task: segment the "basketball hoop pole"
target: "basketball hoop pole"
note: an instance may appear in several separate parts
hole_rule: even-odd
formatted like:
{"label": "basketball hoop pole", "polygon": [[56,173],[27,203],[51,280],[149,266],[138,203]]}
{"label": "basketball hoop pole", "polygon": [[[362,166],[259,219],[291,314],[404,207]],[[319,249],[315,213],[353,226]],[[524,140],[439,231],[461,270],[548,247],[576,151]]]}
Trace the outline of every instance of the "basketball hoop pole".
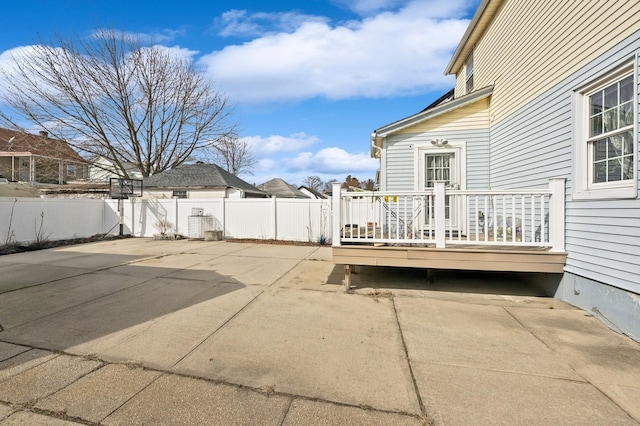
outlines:
{"label": "basketball hoop pole", "polygon": [[123,199],[118,199],[119,220],[119,236],[122,237],[124,236],[124,210]]}
{"label": "basketball hoop pole", "polygon": [[118,199],[119,227],[119,236],[124,237],[124,204],[123,200],[132,197],[141,197],[143,193],[142,179],[109,178],[109,188],[110,196],[114,199]]}

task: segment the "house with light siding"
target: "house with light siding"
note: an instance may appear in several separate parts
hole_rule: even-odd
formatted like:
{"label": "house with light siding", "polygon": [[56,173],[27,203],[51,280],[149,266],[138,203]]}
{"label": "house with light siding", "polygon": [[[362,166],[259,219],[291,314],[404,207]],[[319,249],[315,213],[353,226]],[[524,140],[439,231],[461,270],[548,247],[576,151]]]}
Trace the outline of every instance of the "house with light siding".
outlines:
{"label": "house with light siding", "polygon": [[[443,233],[441,246],[459,233],[461,243],[490,242],[492,234],[515,246],[536,240],[554,226],[555,246],[566,254],[554,296],[591,312],[612,328],[640,341],[640,212],[639,185],[640,58],[640,1],[603,1],[571,2],[563,0],[522,1],[518,0],[483,0],[444,72],[455,77],[454,93],[417,113],[376,129],[371,136],[371,154],[380,160],[380,190],[389,194],[415,193],[404,210],[416,209],[416,192],[433,191],[440,183],[450,196],[466,197],[460,222],[451,227],[446,221],[453,223],[453,204],[443,207],[442,229],[452,229]],[[530,234],[520,218],[524,211],[536,211],[535,198],[512,199],[511,191],[521,193],[547,187],[551,183],[559,190],[549,210],[543,206]],[[389,212],[391,195],[379,196],[381,206],[375,220],[388,222],[387,228],[416,239],[415,225]],[[370,230],[356,234],[343,224],[334,226],[334,232],[341,232],[344,241],[351,242],[378,233],[375,223]],[[499,198],[495,191],[502,190],[505,208],[492,227],[485,215]],[[333,255],[339,262],[359,264],[356,250]],[[476,201],[480,190],[490,191],[490,202]],[[346,214],[354,216],[356,202],[343,203]],[[406,254],[403,266],[419,256],[427,258],[430,254]],[[451,269],[466,269],[461,262],[448,264]],[[421,205],[438,199],[437,193]],[[382,239],[386,228],[379,226]]]}
{"label": "house with light siding", "polygon": [[183,164],[147,177],[143,178],[143,199],[166,199],[181,198],[196,199],[229,198],[235,199],[246,198],[266,198],[268,195],[254,186],[214,164],[207,164],[199,162],[194,164]]}

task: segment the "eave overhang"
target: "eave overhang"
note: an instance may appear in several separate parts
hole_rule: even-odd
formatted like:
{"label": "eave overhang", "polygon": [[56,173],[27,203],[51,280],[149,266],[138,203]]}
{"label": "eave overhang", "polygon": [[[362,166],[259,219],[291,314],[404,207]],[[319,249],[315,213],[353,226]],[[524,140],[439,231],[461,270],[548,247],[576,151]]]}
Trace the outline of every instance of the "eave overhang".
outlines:
{"label": "eave overhang", "polygon": [[457,47],[444,72],[445,75],[456,74],[461,68],[464,62],[484,33],[496,15],[504,0],[482,0],[463,36]]}
{"label": "eave overhang", "polygon": [[490,96],[493,92],[493,85],[490,85],[468,94],[436,106],[382,127],[372,132],[370,139],[371,141],[371,156],[375,158],[379,158],[379,152],[382,147],[382,143],[383,139],[392,134],[427,120],[452,111],[486,98]]}

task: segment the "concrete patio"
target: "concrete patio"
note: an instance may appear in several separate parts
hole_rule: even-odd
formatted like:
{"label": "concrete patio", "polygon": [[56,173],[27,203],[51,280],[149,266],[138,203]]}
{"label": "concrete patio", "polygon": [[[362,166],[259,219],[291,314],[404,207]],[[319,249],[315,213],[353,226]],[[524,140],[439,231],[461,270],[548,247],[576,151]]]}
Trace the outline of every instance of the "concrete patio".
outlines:
{"label": "concrete patio", "polygon": [[494,424],[636,424],[640,423],[640,345],[606,328],[588,313],[548,297],[524,275],[441,272],[428,280],[425,270],[360,266],[353,278],[354,292],[342,292],[343,268],[330,263],[330,247],[191,241],[157,241],[146,239],[124,239],[0,257],[0,424],[64,425],[69,424],[235,424],[268,425],[327,424],[353,425]]}

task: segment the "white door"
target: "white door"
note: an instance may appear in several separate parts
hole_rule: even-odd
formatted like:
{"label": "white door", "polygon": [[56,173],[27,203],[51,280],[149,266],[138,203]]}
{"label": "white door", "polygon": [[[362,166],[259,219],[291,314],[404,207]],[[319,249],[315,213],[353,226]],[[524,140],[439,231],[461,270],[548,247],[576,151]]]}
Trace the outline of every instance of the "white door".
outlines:
{"label": "white door", "polygon": [[[461,153],[459,149],[430,149],[424,151],[421,161],[421,183],[424,190],[429,190],[433,188],[436,181],[444,181],[447,189],[460,189],[460,161]],[[454,230],[459,231],[458,208],[448,195],[445,200],[445,221],[447,229],[453,228]],[[430,216],[433,218],[433,208]],[[425,221],[429,217],[425,214]]]}

